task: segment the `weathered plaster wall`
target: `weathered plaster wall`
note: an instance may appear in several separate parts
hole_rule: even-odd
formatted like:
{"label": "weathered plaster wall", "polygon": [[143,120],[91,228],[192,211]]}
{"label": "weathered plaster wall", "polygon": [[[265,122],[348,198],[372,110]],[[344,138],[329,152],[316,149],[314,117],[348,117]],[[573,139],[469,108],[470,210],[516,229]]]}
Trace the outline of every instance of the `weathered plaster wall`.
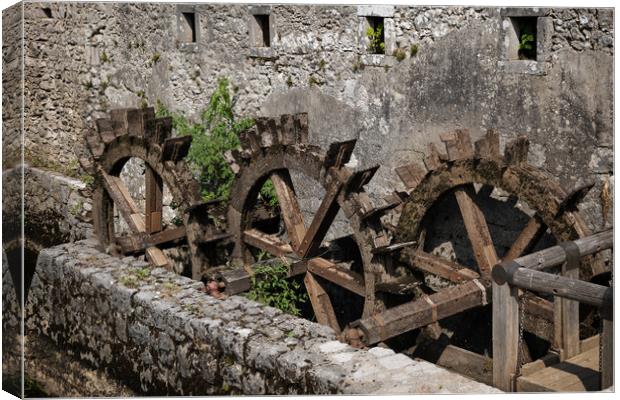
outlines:
{"label": "weathered plaster wall", "polygon": [[[511,9],[458,7],[265,6],[273,18],[272,47],[264,49],[250,47],[249,25],[251,6],[195,4],[198,30],[196,43],[180,43],[176,4],[107,4],[27,3],[25,7],[26,65],[26,153],[36,164],[60,170],[84,151],[82,133],[110,108],[160,102],[194,117],[204,108],[218,78],[227,75],[235,86],[235,110],[238,115],[273,114],[294,111],[310,111],[311,140],[321,144],[352,137],[359,139],[354,158],[361,165],[382,164],[369,188],[375,199],[400,186],[392,169],[402,163],[421,161],[429,142],[439,143],[438,134],[456,128],[469,128],[475,140],[491,127],[501,133],[503,143],[525,132],[532,142],[530,162],[557,177],[568,190],[592,178],[597,184],[582,207],[593,230],[610,224],[610,214],[601,215],[601,190],[608,179],[613,187],[612,154],[612,123],[613,9]],[[540,16],[538,61],[505,61],[505,35],[511,14]],[[368,55],[364,26],[365,15],[386,15],[386,56]],[[399,63],[390,53],[398,48],[405,50],[406,58]],[[420,49],[414,58],[409,51],[411,43]],[[300,185],[301,194],[314,189]],[[311,201],[302,206],[311,210]],[[50,19],[43,9],[49,8]]]}
{"label": "weathered plaster wall", "polygon": [[73,356],[109,373],[143,394],[211,394],[382,393],[490,393],[496,390],[426,362],[412,359],[384,348],[377,348],[367,351],[354,349],[337,341],[331,329],[236,296],[223,300],[217,300],[201,291],[203,284],[158,268],[143,276],[145,263],[132,258],[116,259],[97,251],[92,241],[83,241],[46,249],[41,252],[26,308],[26,331],[49,337],[59,347],[65,349]]}

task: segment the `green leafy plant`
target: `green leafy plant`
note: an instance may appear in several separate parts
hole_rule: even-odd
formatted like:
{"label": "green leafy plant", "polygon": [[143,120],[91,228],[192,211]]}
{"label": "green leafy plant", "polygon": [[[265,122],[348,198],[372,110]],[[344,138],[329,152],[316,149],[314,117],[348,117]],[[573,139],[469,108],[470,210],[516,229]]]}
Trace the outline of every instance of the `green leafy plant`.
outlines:
{"label": "green leafy plant", "polygon": [[172,117],[173,126],[178,136],[192,135],[193,139],[187,158],[192,168],[199,178],[202,196],[205,201],[219,198],[228,199],[230,195],[230,189],[234,176],[233,172],[224,157],[224,153],[239,146],[238,134],[254,125],[254,121],[250,119],[235,120],[232,110],[232,100],[228,88],[229,84],[227,79],[222,78],[210,99],[208,106],[201,114],[201,120],[196,123],[191,122],[181,114],[170,112],[158,99],[157,104],[157,116],[168,116]]}
{"label": "green leafy plant", "polygon": [[524,29],[520,37],[519,44],[519,48],[518,52],[521,59],[536,59],[536,38],[535,34],[532,30],[528,29]]}
{"label": "green leafy plant", "polygon": [[100,61],[103,63],[109,62],[111,61],[109,57],[105,51],[103,51],[100,56]]}
{"label": "green leafy plant", "polygon": [[286,279],[289,267],[285,262],[276,261],[268,264],[264,264],[258,265],[255,269],[255,273],[252,277],[252,287],[247,296],[248,298],[279,309],[292,315],[299,316],[301,311],[299,305],[307,301],[307,294],[300,291],[301,285],[295,281],[290,281]]}
{"label": "green leafy plant", "polygon": [[369,51],[375,54],[384,54],[385,50],[385,46],[383,34],[383,30],[384,28],[383,23],[379,23],[373,28],[372,26],[368,27],[366,34],[369,40],[368,51]]}
{"label": "green leafy plant", "polygon": [[403,61],[406,57],[406,52],[404,49],[398,48],[394,51],[394,55],[398,62]]}
{"label": "green leafy plant", "polygon": [[419,49],[419,46],[416,44],[412,44],[410,47],[410,53],[411,57],[415,57],[418,53]]}

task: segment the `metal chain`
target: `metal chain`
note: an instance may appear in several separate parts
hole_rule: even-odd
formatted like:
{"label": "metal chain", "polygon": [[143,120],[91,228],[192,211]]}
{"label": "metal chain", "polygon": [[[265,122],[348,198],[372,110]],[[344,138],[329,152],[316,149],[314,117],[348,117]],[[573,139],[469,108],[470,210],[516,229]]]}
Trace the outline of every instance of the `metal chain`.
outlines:
{"label": "metal chain", "polygon": [[521,373],[521,369],[523,362],[523,352],[524,354],[523,345],[523,330],[524,324],[525,304],[524,300],[525,294],[525,290],[519,295],[518,293],[519,301],[518,299],[519,315],[519,337],[518,346],[517,363],[517,367],[516,376],[519,376]]}

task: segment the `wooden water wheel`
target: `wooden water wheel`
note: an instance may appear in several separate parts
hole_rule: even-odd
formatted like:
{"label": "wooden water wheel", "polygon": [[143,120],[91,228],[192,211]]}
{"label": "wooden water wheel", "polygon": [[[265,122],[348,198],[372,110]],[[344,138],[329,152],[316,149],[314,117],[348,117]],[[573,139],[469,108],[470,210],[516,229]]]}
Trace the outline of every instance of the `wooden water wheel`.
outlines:
{"label": "wooden water wheel", "polygon": [[[171,261],[161,249],[186,242],[189,246],[191,264],[199,269],[207,260],[199,245],[204,242],[206,234],[203,222],[206,211],[199,194],[198,185],[183,160],[191,143],[191,136],[171,137],[172,129],[171,117],[156,118],[153,108],[138,109],[120,109],[111,111],[110,118],[96,120],[96,130],[89,131],[85,137],[93,159],[80,159],[83,168],[96,178],[93,199],[93,215],[95,231],[103,250],[120,255],[143,253],[152,265],[158,267],[172,268]],[[127,187],[119,176],[124,166],[132,158],[143,160],[145,168],[145,207],[141,210],[130,195]],[[176,213],[182,222],[180,226],[171,226],[165,229],[162,220],[163,194],[165,184],[177,206]],[[128,227],[129,232],[120,235],[115,231],[114,208]]]}
{"label": "wooden water wheel", "polygon": [[[523,136],[508,144],[503,155],[499,152],[499,136],[491,131],[473,147],[467,131],[460,130],[441,136],[448,154],[441,154],[432,144],[423,166],[415,165],[400,166],[396,171],[407,189],[406,195],[392,196],[387,203],[399,216],[397,225],[391,227],[395,237],[390,245],[372,250],[376,253],[390,254],[397,262],[410,268],[424,283],[425,292],[411,301],[389,309],[376,315],[351,323],[366,344],[377,343],[411,330],[426,327],[435,340],[441,338],[443,326],[438,325],[453,316],[463,314],[452,337],[460,333],[474,335],[471,310],[480,310],[493,299],[490,269],[501,260],[509,260],[532,251],[542,239],[549,241],[548,245],[587,236],[589,232],[576,210],[576,205],[592,186],[585,186],[568,194],[548,175],[527,164],[528,140]],[[548,300],[529,292],[523,293],[522,302],[525,316],[524,329],[549,342],[555,348],[560,348],[562,340],[579,340],[579,338],[566,338],[554,323],[559,313],[558,307]],[[513,221],[511,239],[502,246],[495,245],[493,237],[506,231],[508,227],[492,220],[480,203],[497,191],[505,197],[502,207],[515,209],[520,215],[523,225]],[[462,231],[461,242],[467,246],[468,257],[446,251],[446,248],[431,242],[440,225],[451,241]],[[602,271],[600,262],[583,262],[580,270],[567,272],[586,280]],[[441,204],[457,216],[451,220],[443,220],[438,209]],[[491,359],[470,353],[476,364],[482,366]],[[451,353],[457,358],[463,356],[458,351]],[[521,348],[527,354],[527,342]],[[429,281],[440,283],[434,287]],[[524,361],[530,356],[524,353]]]}
{"label": "wooden water wheel", "polygon": [[[330,326],[339,333],[346,322],[341,318],[342,304],[331,299],[326,286],[331,285],[359,297],[363,305],[362,316],[371,315],[381,309],[376,291],[375,278],[384,267],[370,251],[373,246],[386,244],[379,225],[376,230],[365,229],[359,213],[361,201],[368,197],[362,188],[373,176],[377,167],[352,172],[346,165],[352,154],[355,141],[333,143],[325,154],[318,146],[308,144],[307,114],[284,115],[279,118],[259,118],[255,127],[240,135],[242,150],[233,152],[230,156],[236,176],[231,192],[231,201],[228,216],[229,227],[236,243],[233,258],[246,266],[245,270],[224,276],[228,293],[235,293],[249,289],[248,274],[252,273],[251,266],[256,260],[256,249],[273,256],[285,258],[289,266],[289,276],[305,274],[304,281],[317,321]],[[257,200],[260,189],[268,178],[272,181],[278,198],[279,212],[285,229],[281,233],[271,224],[266,225],[257,218]],[[313,213],[312,220],[306,223],[293,183],[292,174],[298,174],[319,184],[324,193],[319,206]],[[343,251],[332,251],[324,240],[339,211],[343,211],[352,232],[350,245]]]}

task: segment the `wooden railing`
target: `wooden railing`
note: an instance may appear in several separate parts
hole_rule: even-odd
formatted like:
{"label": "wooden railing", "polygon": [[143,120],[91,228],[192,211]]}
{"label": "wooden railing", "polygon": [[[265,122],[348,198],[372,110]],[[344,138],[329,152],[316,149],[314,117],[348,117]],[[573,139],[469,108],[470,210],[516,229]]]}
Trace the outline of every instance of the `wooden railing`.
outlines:
{"label": "wooden railing", "polygon": [[[555,322],[555,344],[559,348],[561,361],[573,357],[580,353],[579,328],[579,303],[585,303],[599,308],[603,324],[600,340],[601,390],[613,385],[613,288],[599,285],[579,280],[579,264],[582,257],[613,247],[613,230],[608,230],[603,232],[571,242],[566,242],[541,251],[495,265],[492,271],[493,283],[493,385],[504,391],[514,391],[516,387],[515,382],[520,369],[518,353],[519,349],[520,331],[519,289],[525,289],[556,296],[554,304]],[[561,266],[561,275],[541,271],[543,269]]]}

